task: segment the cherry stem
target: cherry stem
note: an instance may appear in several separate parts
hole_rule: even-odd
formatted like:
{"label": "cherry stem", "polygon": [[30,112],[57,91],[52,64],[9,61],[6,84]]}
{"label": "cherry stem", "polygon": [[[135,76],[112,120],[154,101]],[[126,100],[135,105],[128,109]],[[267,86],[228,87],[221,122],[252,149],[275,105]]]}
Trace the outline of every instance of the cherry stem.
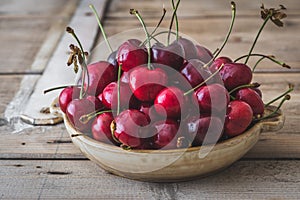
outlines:
{"label": "cherry stem", "polygon": [[271,11],[265,19],[264,22],[260,28],[252,45],[249,52],[247,57],[244,63],[245,64],[247,64],[248,61],[254,48],[261,33],[267,23],[272,16],[273,15],[273,11],[272,13]]}
{"label": "cherry stem", "polygon": [[231,34],[235,20],[236,16],[236,6],[235,2],[232,1],[231,4],[232,15],[230,27],[225,39],[223,42],[222,46],[220,47],[218,51],[215,55],[216,58],[221,52],[225,46],[228,41],[229,37]]}
{"label": "cherry stem", "polygon": [[150,48],[151,48],[150,36],[146,26],[143,19],[142,18],[138,11],[134,9],[130,9],[130,14],[134,14],[138,19],[140,22],[143,28],[147,38],[148,45],[147,49],[148,57],[148,65],[147,65],[149,70],[152,70],[151,61],[151,52]]}
{"label": "cherry stem", "polygon": [[260,84],[255,82],[255,83],[248,84],[239,86],[233,89],[228,93],[231,94],[236,91],[240,89],[247,88],[256,88],[260,86]]}
{"label": "cherry stem", "polygon": [[[164,31],[157,33],[153,35],[150,35],[150,39],[154,39],[155,40],[159,43],[159,42],[155,37],[162,34],[166,34],[170,32],[168,31]],[[146,39],[140,46],[144,45],[146,41],[147,43],[147,41]],[[171,34],[176,35],[176,33],[171,31]]]}
{"label": "cherry stem", "polygon": [[218,73],[219,73],[219,71],[223,68],[224,64],[223,64],[217,69],[219,70],[217,70],[212,74],[205,80],[193,88],[184,93],[184,97],[185,96],[191,93],[195,90],[202,86],[204,84],[212,78]]}
{"label": "cherry stem", "polygon": [[119,115],[120,111],[120,83],[121,71],[122,65],[119,65],[118,72],[117,88],[117,115]]}
{"label": "cherry stem", "polygon": [[[180,1],[181,0],[177,0],[177,5],[176,3],[175,10],[173,6],[173,12],[169,28],[168,36],[167,41],[167,45],[171,44],[170,43],[170,36],[171,32],[174,19],[177,11]],[[178,20],[175,22],[177,23],[176,26],[177,27],[176,30],[176,40],[178,40]],[[172,4],[173,4],[173,0],[172,0]]]}
{"label": "cherry stem", "polygon": [[258,121],[270,118],[271,117],[277,113],[282,106],[285,101],[290,100],[291,96],[289,95],[285,95],[283,99],[281,101],[277,108],[273,112],[266,116],[256,119],[255,121]]}
{"label": "cherry stem", "polygon": [[116,124],[114,120],[113,120],[110,125],[111,135],[113,139],[115,142],[120,144],[121,142],[115,137],[114,132],[116,129]]}
{"label": "cherry stem", "polygon": [[47,89],[42,92],[45,94],[46,94],[46,93],[54,91],[59,89],[63,89],[69,87],[80,87],[80,85],[67,85],[63,86],[60,86],[52,88]]}
{"label": "cherry stem", "polygon": [[112,54],[113,50],[107,38],[106,34],[102,25],[98,14],[94,6],[95,5],[90,4],[92,5],[89,5],[89,6],[92,10],[95,16],[98,23],[99,27],[101,31],[107,46]]}
{"label": "cherry stem", "polygon": [[267,107],[281,98],[285,96],[291,92],[292,92],[294,88],[292,87],[294,86],[290,85],[290,88],[285,92],[277,97],[266,104],[265,103],[265,107]]}
{"label": "cherry stem", "polygon": [[[80,48],[82,55],[82,59],[84,60],[80,64],[82,68],[82,82],[80,91],[80,95],[79,98],[82,99],[86,94],[87,89],[88,91],[89,83],[89,79],[88,70],[86,62],[85,52],[84,52],[83,48],[79,39],[72,28],[67,26],[66,31],[69,33],[74,37],[78,44]],[[87,78],[88,82],[87,87],[85,92],[84,89],[85,76],[87,73]]]}
{"label": "cherry stem", "polygon": [[80,122],[84,124],[88,123],[89,121],[98,115],[105,113],[112,112],[112,110],[108,110],[102,111],[96,110],[98,111],[95,111],[91,113],[84,115],[82,115],[79,119]]}
{"label": "cherry stem", "polygon": [[172,7],[174,11],[176,8],[176,12],[174,14],[175,19],[176,31],[176,40],[180,39],[179,38],[179,28],[178,19],[176,6],[178,7],[180,0],[177,0],[178,5],[176,5],[175,7],[175,1],[173,0],[171,0],[172,4]]}

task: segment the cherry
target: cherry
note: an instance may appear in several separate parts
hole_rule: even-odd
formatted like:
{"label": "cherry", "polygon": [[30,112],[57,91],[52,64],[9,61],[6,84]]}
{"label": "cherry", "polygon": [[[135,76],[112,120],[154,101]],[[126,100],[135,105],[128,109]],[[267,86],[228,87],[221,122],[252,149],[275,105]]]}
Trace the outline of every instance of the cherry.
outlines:
{"label": "cherry", "polygon": [[165,120],[158,121],[153,124],[153,125],[155,128],[154,144],[156,148],[161,149],[161,148],[168,149],[175,149],[177,144],[176,135],[179,129],[179,125],[176,121],[169,119]]}
{"label": "cherry", "polygon": [[140,46],[142,42],[140,40],[134,39],[129,39],[119,46],[117,53],[117,58],[119,66],[122,66],[122,70],[126,72],[133,68],[147,63],[148,57],[148,55],[146,51],[145,52],[145,47],[144,45]]}
{"label": "cherry", "polygon": [[111,52],[107,59],[107,63],[108,62],[113,65],[116,69],[116,72],[118,67],[119,67],[117,57],[117,51],[113,51],[112,54]]}
{"label": "cherry", "polygon": [[224,111],[228,104],[230,99],[228,91],[222,85],[218,84],[210,84],[212,85],[203,86],[198,89],[194,93],[194,99],[197,100],[197,104],[199,105],[200,112],[209,113],[211,113],[213,109],[214,110],[218,112]]}
{"label": "cherry", "polygon": [[228,57],[219,57],[215,59],[212,64],[209,68],[211,71],[211,72],[215,72],[216,71],[223,65],[227,63],[232,63],[233,61]]}
{"label": "cherry", "polygon": [[151,53],[152,58],[153,59],[151,59],[153,63],[163,64],[163,65],[171,67],[177,70],[179,70],[182,65],[184,61],[184,50],[182,46],[178,42],[174,41],[174,42],[169,45],[170,46],[165,47],[163,44],[159,43],[154,44],[151,49],[152,55]]}
{"label": "cherry", "polygon": [[[88,94],[97,96],[102,92],[105,87],[105,86],[114,81],[117,79],[117,71],[116,71],[114,66],[111,64],[105,61],[101,61],[88,65],[89,85],[88,90]],[[85,88],[87,88],[88,81],[85,78]]]}
{"label": "cherry", "polygon": [[205,47],[204,46],[196,45],[197,53],[197,58],[203,62],[203,63],[207,63],[213,59],[213,55],[210,50],[209,50]]}
{"label": "cherry", "polygon": [[182,110],[183,111],[184,111],[186,106],[186,99],[182,91],[179,89],[175,87],[169,87],[164,89],[159,93],[155,99],[154,104],[154,106],[158,114],[165,116],[167,115],[168,118],[180,118],[182,113],[183,116]]}
{"label": "cherry", "polygon": [[102,101],[100,101],[100,99],[94,96],[89,95],[89,96],[86,97],[86,99],[87,99],[93,103],[94,105],[95,110],[102,110],[104,107],[102,103]]}
{"label": "cherry", "polygon": [[116,141],[113,139],[110,127],[111,124],[114,119],[112,113],[110,113],[106,112],[106,113],[99,114],[95,119],[92,125],[92,132],[93,138],[99,141],[104,142],[110,144],[116,144]]}
{"label": "cherry", "polygon": [[131,73],[127,72],[123,72],[121,77],[120,80],[121,82],[126,83],[128,84],[129,82],[129,74]]}
{"label": "cherry", "polygon": [[115,119],[113,123],[113,132],[115,137],[124,145],[131,147],[137,147],[141,146],[143,137],[144,138],[148,138],[152,136],[153,135],[152,130],[145,126],[149,125],[150,121],[149,117],[143,113],[137,110],[131,110],[125,110],[120,113]]}
{"label": "cherry", "polygon": [[248,84],[251,82],[252,78],[252,72],[250,68],[246,65],[241,63],[225,63],[223,67],[220,71],[220,74],[224,83],[224,86],[229,90],[231,90],[239,86]]}
{"label": "cherry", "polygon": [[141,101],[154,101],[155,98],[160,91],[164,88],[167,83],[167,76],[165,72],[162,69],[158,68],[151,70],[145,67],[140,67],[132,70],[129,77],[129,85],[136,98],[140,100]]}
{"label": "cherry", "polygon": [[184,78],[185,77],[188,82],[189,82],[191,87],[193,88],[200,84],[201,83],[211,75],[211,73],[207,68],[203,68],[204,63],[197,59],[191,59],[185,63],[180,71],[180,72]]}
{"label": "cherry", "polygon": [[58,99],[60,108],[65,114],[66,112],[66,110],[69,103],[74,99],[78,99],[79,97],[80,92],[80,88],[71,86],[72,87],[67,87],[62,90],[60,94]]}
{"label": "cherry", "polygon": [[227,108],[227,113],[224,128],[225,134],[231,137],[236,136],[244,132],[252,122],[253,112],[250,106],[246,102],[239,100],[235,100],[230,102]]}
{"label": "cherry", "polygon": [[251,88],[245,88],[238,90],[238,91],[235,96],[237,100],[241,100],[249,104],[252,109],[254,115],[259,115],[261,116],[264,112],[264,104],[261,98],[257,92]]}
{"label": "cherry", "polygon": [[213,144],[217,142],[220,138],[222,134],[223,130],[223,124],[219,117],[214,117],[209,116],[201,117],[193,117],[195,116],[188,118],[186,122],[187,129],[187,133],[188,137],[194,142],[192,142],[193,146],[199,146],[204,144]]}
{"label": "cherry", "polygon": [[181,45],[182,45],[184,52],[185,58],[184,56],[185,60],[196,59],[199,57],[198,54],[198,50],[192,41],[189,40],[185,38],[181,37],[176,41]]}
{"label": "cherry", "polygon": [[262,91],[258,88],[251,88],[259,95],[262,99]]}
{"label": "cherry", "polygon": [[151,121],[151,122],[156,121],[159,119],[163,118],[162,117],[158,115],[152,103],[146,102],[141,102],[141,103],[138,108],[138,110],[144,113],[149,116],[149,117]]}
{"label": "cherry", "polygon": [[73,99],[68,105],[66,110],[66,114],[68,118],[75,128],[80,131],[85,132],[89,132],[91,128],[92,120],[91,120],[86,123],[82,123],[80,120],[81,117],[85,115],[89,114],[95,111],[95,106],[90,100],[86,99]]}

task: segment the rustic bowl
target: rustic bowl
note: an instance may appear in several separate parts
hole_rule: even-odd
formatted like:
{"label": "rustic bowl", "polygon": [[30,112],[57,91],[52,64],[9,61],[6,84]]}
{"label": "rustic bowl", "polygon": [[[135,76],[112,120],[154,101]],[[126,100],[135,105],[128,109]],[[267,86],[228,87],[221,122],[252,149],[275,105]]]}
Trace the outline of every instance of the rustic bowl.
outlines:
{"label": "rustic bowl", "polygon": [[[187,180],[205,176],[215,173],[229,166],[239,159],[251,149],[258,140],[261,132],[274,131],[278,130],[283,127],[285,117],[280,111],[272,118],[261,121],[255,124],[242,134],[227,140],[223,141],[211,146],[205,146],[193,147],[185,149],[163,150],[125,150],[119,147],[97,141],[86,135],[76,130],[65,115],[63,115],[66,128],[74,144],[81,150],[84,155],[105,170],[109,172],[126,178],[144,181],[159,182],[171,182]],[[52,104],[52,111],[57,114],[60,110]],[[268,107],[265,112],[268,113],[275,109],[274,107]]]}

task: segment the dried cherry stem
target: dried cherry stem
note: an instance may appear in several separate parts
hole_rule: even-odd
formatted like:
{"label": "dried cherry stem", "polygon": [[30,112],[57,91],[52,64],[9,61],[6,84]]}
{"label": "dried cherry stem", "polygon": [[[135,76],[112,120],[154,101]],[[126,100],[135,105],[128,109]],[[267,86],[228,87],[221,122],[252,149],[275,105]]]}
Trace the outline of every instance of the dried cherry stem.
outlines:
{"label": "dried cherry stem", "polygon": [[92,5],[89,5],[89,6],[92,10],[95,16],[98,23],[100,29],[102,33],[102,34],[107,46],[112,54],[113,50],[108,40],[105,32],[103,27],[101,23],[101,21],[97,12],[94,6],[95,5],[90,4]]}
{"label": "dried cherry stem", "polygon": [[81,116],[79,120],[81,123],[85,124],[87,123],[92,119],[98,115],[105,113],[112,112],[112,110],[108,110],[102,111],[96,110],[98,111],[95,111],[91,113],[84,115]]}
{"label": "dried cherry stem", "polygon": [[223,68],[224,64],[223,64],[217,69],[219,70],[217,70],[212,74],[205,80],[193,88],[184,93],[184,96],[188,95],[194,91],[195,90],[199,88],[203,85],[208,81],[214,77],[218,72],[219,74],[219,71]]}
{"label": "dried cherry stem", "polygon": [[118,72],[117,87],[117,115],[119,115],[120,111],[120,83],[121,71],[122,65],[119,65]]}
{"label": "dried cherry stem", "polygon": [[236,6],[235,2],[232,1],[231,4],[232,16],[230,26],[228,32],[224,41],[223,42],[223,43],[216,54],[215,55],[214,57],[216,58],[221,52],[225,46],[228,41],[229,37],[231,34],[235,20],[236,16]]}
{"label": "dried cherry stem", "polygon": [[147,50],[148,56],[148,62],[147,66],[149,70],[152,70],[153,69],[151,65],[151,52],[150,48],[151,48],[150,36],[146,26],[143,19],[142,18],[138,11],[134,9],[130,9],[130,14],[135,15],[137,17],[141,24],[143,28],[146,35],[147,40],[148,44]]}
{"label": "dried cherry stem", "polygon": [[54,91],[59,89],[63,89],[69,87],[80,87],[80,85],[67,85],[63,86],[60,86],[52,88],[47,89],[42,92],[45,94],[46,94],[46,93]]}
{"label": "dried cherry stem", "polygon": [[285,92],[277,97],[266,104],[265,105],[266,108],[268,106],[275,102],[281,98],[285,96],[291,92],[293,91],[294,87],[293,85],[289,85],[289,89]]}
{"label": "dried cherry stem", "polygon": [[[177,2],[175,8],[173,6],[173,12],[170,24],[169,29],[167,40],[167,45],[171,44],[170,43],[170,35],[172,28],[174,19],[177,11],[180,1],[181,0],[177,0]],[[176,39],[177,41],[179,37],[178,32],[178,20],[176,16]],[[173,0],[172,0],[172,4],[173,4]]]}
{"label": "dried cherry stem", "polygon": [[[82,99],[86,94],[87,89],[88,91],[89,83],[89,79],[88,70],[86,62],[86,56],[80,41],[79,39],[72,28],[67,26],[66,31],[69,33],[74,37],[78,44],[80,48],[82,55],[82,62],[80,64],[82,68],[82,82],[80,91],[80,95],[79,98]],[[86,91],[84,91],[84,87],[85,77],[87,73],[87,80],[88,82],[87,86]]]}
{"label": "dried cherry stem", "polygon": [[254,83],[248,84],[239,86],[233,89],[228,93],[231,94],[236,91],[240,89],[247,88],[256,88],[260,86],[260,84],[256,82]]}
{"label": "dried cherry stem", "polygon": [[283,99],[282,99],[280,103],[274,111],[268,115],[254,120],[254,121],[258,121],[270,118],[274,116],[276,113],[277,115],[277,113],[282,106],[284,102],[291,99],[291,96],[289,95],[285,95]]}

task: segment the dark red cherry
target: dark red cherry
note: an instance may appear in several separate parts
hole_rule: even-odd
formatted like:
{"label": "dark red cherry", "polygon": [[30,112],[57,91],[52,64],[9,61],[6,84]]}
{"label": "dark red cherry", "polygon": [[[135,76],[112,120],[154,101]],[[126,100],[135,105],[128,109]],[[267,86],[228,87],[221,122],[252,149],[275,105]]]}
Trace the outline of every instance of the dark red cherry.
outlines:
{"label": "dark red cherry", "polygon": [[152,62],[155,63],[161,64],[166,66],[171,67],[177,70],[179,70],[182,65],[184,61],[184,50],[182,46],[177,42],[175,41],[166,47],[163,45],[159,43],[153,45],[151,49],[152,55]]}
{"label": "dark red cherry", "polygon": [[249,104],[252,109],[254,115],[262,115],[264,112],[264,104],[261,98],[258,93],[254,90],[250,88],[244,88],[237,91],[236,96],[235,96],[237,100],[241,100]]}
{"label": "dark red cherry", "polygon": [[233,61],[228,57],[219,57],[215,59],[212,64],[209,68],[212,73],[216,72],[221,66],[227,63],[232,63]]}
{"label": "dark red cherry", "polygon": [[157,95],[166,85],[168,80],[167,81],[167,76],[165,72],[162,69],[158,68],[151,70],[145,67],[140,67],[132,70],[129,77],[129,85],[136,98],[140,100],[141,101],[154,101],[154,100]]}
{"label": "dark red cherry", "polygon": [[122,65],[122,70],[126,72],[136,67],[144,64],[147,63],[148,59],[148,55],[145,49],[145,47],[144,45],[140,46],[141,45],[141,41],[136,39],[129,39],[119,46],[117,53],[117,58],[119,66],[120,65]]}
{"label": "dark red cherry", "polygon": [[114,136],[124,145],[132,147],[137,147],[141,146],[143,139],[148,138],[153,136],[153,132],[150,128],[145,126],[150,125],[150,120],[148,116],[141,112],[137,110],[125,110],[119,114],[115,119],[114,124]]}
{"label": "dark red cherry", "polygon": [[112,137],[111,129],[110,126],[112,122],[114,119],[112,113],[101,113],[103,114],[99,114],[95,119],[92,125],[92,135],[95,140],[96,140],[110,144],[116,144],[116,143]]}
{"label": "dark red cherry", "polygon": [[177,42],[181,45],[182,45],[184,52],[185,57],[184,58],[185,60],[196,59],[200,56],[198,56],[198,51],[196,47],[193,42],[185,38],[180,37]]}
{"label": "dark red cherry", "polygon": [[80,88],[71,86],[72,87],[67,87],[62,90],[60,94],[58,99],[60,108],[65,114],[66,112],[66,110],[69,103],[74,99],[78,99],[80,94]]}
{"label": "dark red cherry", "polygon": [[194,94],[195,98],[193,99],[196,99],[199,106],[200,112],[200,113],[204,112],[205,113],[211,113],[213,109],[214,110],[218,112],[224,111],[226,108],[230,100],[228,92],[225,87],[219,84],[210,84],[212,85],[203,86],[196,90]]}
{"label": "dark red cherry", "polygon": [[211,73],[207,68],[203,68],[204,63],[197,59],[192,59],[185,62],[180,72],[181,73],[183,77],[185,77],[188,82],[190,83],[192,89],[198,85],[208,78],[211,74]]}
{"label": "dark red cherry", "polygon": [[95,107],[93,103],[90,100],[86,99],[73,99],[68,105],[66,110],[66,114],[68,118],[75,128],[80,131],[85,132],[89,132],[91,128],[91,123],[92,125],[93,120],[90,120],[86,123],[82,123],[80,120],[81,117],[85,115],[89,114],[95,111]]}
{"label": "dark red cherry", "polygon": [[205,47],[204,46],[196,45],[197,52],[198,56],[196,57],[204,63],[207,63],[213,59],[213,55],[210,50],[209,50]]}
{"label": "dark red cherry", "polygon": [[251,82],[252,78],[252,72],[250,68],[246,65],[241,63],[226,63],[220,71],[220,74],[224,83],[224,85],[229,91],[239,86],[248,84]]}
{"label": "dark red cherry", "polygon": [[186,124],[188,137],[193,141],[193,146],[199,146],[205,144],[215,144],[220,138],[222,134],[223,130],[223,124],[220,118],[207,116],[208,117],[191,117],[187,120]]}
{"label": "dark red cherry", "polygon": [[159,93],[155,99],[154,104],[157,113],[163,116],[167,116],[169,118],[180,118],[181,116],[182,111],[184,111],[186,107],[186,99],[182,91],[179,89],[175,87],[169,87],[164,89]]}
{"label": "dark red cherry", "polygon": [[262,91],[258,88],[251,88],[259,95],[262,99]]}
{"label": "dark red cherry", "polygon": [[155,109],[153,104],[148,102],[141,102],[140,106],[139,104],[138,110],[144,113],[149,116],[149,117],[151,121],[151,123],[155,121],[156,121],[162,117],[158,115]]}
{"label": "dark red cherry", "polygon": [[[116,71],[114,66],[111,64],[105,61],[102,61],[88,65],[88,69],[89,75],[90,80],[89,81],[88,94],[92,95],[97,96],[102,92],[105,87],[105,86],[114,81],[117,79],[117,71]],[[88,81],[86,77],[85,82],[85,88],[87,88]]]}
{"label": "dark red cherry", "polygon": [[253,112],[250,106],[250,105],[243,101],[239,100],[235,100],[230,102],[227,109],[227,113],[224,128],[225,134],[231,137],[239,135],[245,131],[251,123],[252,121],[253,116]]}
{"label": "dark red cherry", "polygon": [[107,59],[107,63],[108,62],[113,65],[116,69],[117,71],[118,67],[117,52],[118,51],[114,51],[111,53],[110,54]]}
{"label": "dark red cherry", "polygon": [[156,148],[161,149],[161,148],[168,149],[172,149],[176,148],[177,143],[176,136],[178,132],[179,128],[179,123],[173,120],[169,119],[167,120],[166,121],[164,120],[155,122],[153,125],[155,129],[154,144]]}
{"label": "dark red cherry", "polygon": [[121,82],[126,83],[128,84],[129,82],[129,74],[131,73],[127,72],[123,72],[121,77],[120,80]]}
{"label": "dark red cherry", "polygon": [[102,103],[98,97],[92,96],[90,95],[85,98],[87,99],[93,103],[94,105],[95,110],[102,110],[104,107]]}

